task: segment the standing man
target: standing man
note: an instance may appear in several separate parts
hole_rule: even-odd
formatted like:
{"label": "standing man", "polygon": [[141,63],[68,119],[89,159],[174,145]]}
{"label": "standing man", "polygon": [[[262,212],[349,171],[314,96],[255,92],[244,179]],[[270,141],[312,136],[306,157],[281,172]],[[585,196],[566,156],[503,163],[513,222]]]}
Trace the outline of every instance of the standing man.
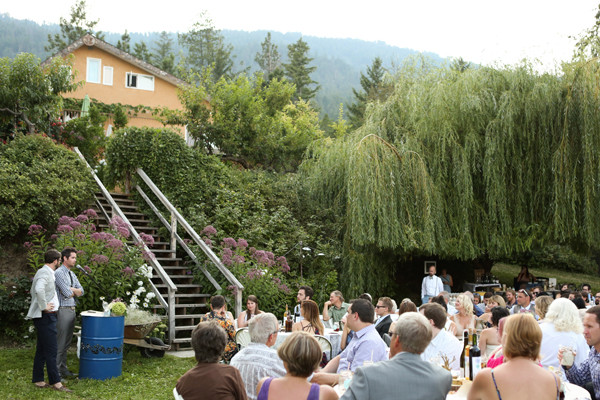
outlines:
{"label": "standing man", "polygon": [[591,348],[587,359],[579,364],[568,367],[562,366],[562,351],[559,351],[558,356],[559,362],[564,370],[566,371],[565,375],[570,382],[583,387],[589,382],[592,383],[595,394],[595,398],[600,398],[600,306],[595,306],[588,309],[585,314],[583,321],[584,329],[583,333],[587,343]]}
{"label": "standing man", "polygon": [[73,248],[66,248],[61,252],[62,265],[55,272],[55,279],[56,291],[59,302],[59,307],[57,315],[57,343],[58,347],[57,356],[57,365],[62,378],[68,378],[77,376],[67,368],[67,352],[72,340],[76,314],[76,298],[83,295],[84,291],[77,277],[71,269],[75,267],[77,259],[77,251]]}
{"label": "standing man", "polygon": [[389,331],[389,328],[392,322],[391,313],[392,308],[393,310],[393,303],[389,297],[380,297],[375,308],[375,312],[378,318],[375,323],[375,328],[381,337]]}
{"label": "standing man", "polygon": [[409,312],[401,315],[394,325],[390,348],[390,359],[371,366],[358,368],[355,373],[348,389],[341,398],[341,400],[372,400],[401,398],[405,400],[444,400],[451,387],[452,377],[450,372],[437,365],[422,360],[420,355],[425,350],[432,338],[432,329],[430,324],[424,316],[419,313]]}
{"label": "standing man", "polygon": [[308,300],[312,300],[314,293],[313,289],[308,286],[302,286],[298,289],[297,298],[298,303],[294,309],[294,314],[296,318],[296,322],[302,321],[301,312],[301,305],[302,301]]}
{"label": "standing man", "polygon": [[246,389],[246,393],[249,399],[256,400],[257,396],[256,390],[258,382],[265,377],[270,377],[277,378],[286,375],[286,371],[282,361],[279,357],[276,350],[271,347],[276,343],[279,327],[277,318],[272,313],[263,313],[257,315],[248,321],[248,329],[250,336],[251,342],[239,352],[231,359],[230,365],[235,367],[239,370]]}
{"label": "standing man", "polygon": [[434,265],[430,265],[428,271],[428,276],[424,277],[422,283],[422,288],[421,292],[422,304],[428,303],[429,299],[438,295],[444,290],[442,280],[436,276],[436,268]]}
{"label": "standing man", "polygon": [[334,323],[338,323],[346,313],[350,304],[344,302],[344,299],[342,294],[338,289],[330,294],[330,300],[324,303],[323,314],[323,321],[327,321],[331,319]]}
{"label": "standing man", "polygon": [[[56,328],[57,320],[58,300],[55,288],[55,281],[54,272],[60,263],[61,255],[57,250],[51,249],[44,254],[44,266],[37,271],[33,279],[30,292],[32,296],[31,304],[26,319],[32,319],[36,329],[37,337],[36,351],[33,366],[32,382],[39,388],[53,387],[57,391],[73,392],[62,385],[56,361],[57,351],[57,332]],[[48,372],[49,385],[44,380],[44,363]]]}

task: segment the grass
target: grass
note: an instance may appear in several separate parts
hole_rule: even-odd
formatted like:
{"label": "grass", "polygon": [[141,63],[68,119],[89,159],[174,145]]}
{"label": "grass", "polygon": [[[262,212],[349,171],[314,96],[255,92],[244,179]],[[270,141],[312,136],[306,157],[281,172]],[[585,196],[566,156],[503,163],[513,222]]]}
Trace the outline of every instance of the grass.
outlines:
{"label": "grass", "polygon": [[[591,285],[593,293],[600,291],[600,277],[596,275],[592,275],[580,273],[573,273],[562,270],[554,269],[549,269],[531,268],[530,271],[534,276],[553,278],[557,278],[557,284],[568,283],[572,283],[579,287],[584,283],[587,283]],[[491,272],[503,283],[509,286],[513,286],[513,278],[519,274],[520,270],[520,266],[499,263],[494,265]]]}
{"label": "grass", "polygon": [[[5,399],[142,399],[173,399],[172,391],[178,379],[189,369],[195,365],[195,360],[191,358],[182,358],[166,355],[162,358],[142,358],[138,350],[130,346],[125,346],[130,350],[124,354],[122,369],[122,376],[104,381],[85,379],[67,381],[66,386],[75,392],[71,394],[59,392],[49,389],[37,389],[31,382],[33,361],[35,352],[35,346],[25,348],[4,348],[0,350],[0,379],[3,383],[0,387],[0,398]],[[75,353],[75,346],[71,346],[73,351],[68,353],[68,364],[73,371],[78,371],[78,360]]]}

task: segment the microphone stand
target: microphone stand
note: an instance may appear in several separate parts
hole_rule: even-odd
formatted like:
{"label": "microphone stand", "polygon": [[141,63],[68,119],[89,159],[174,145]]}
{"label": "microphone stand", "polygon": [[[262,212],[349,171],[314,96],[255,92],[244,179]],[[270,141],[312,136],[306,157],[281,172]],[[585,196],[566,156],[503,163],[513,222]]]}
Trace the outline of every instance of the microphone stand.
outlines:
{"label": "microphone stand", "polygon": [[[96,288],[100,290],[103,293],[107,293],[107,292],[93,277],[93,276],[88,273],[84,268],[77,264],[76,268],[83,272],[92,282]],[[113,300],[110,296],[106,295],[107,303],[111,302]]]}

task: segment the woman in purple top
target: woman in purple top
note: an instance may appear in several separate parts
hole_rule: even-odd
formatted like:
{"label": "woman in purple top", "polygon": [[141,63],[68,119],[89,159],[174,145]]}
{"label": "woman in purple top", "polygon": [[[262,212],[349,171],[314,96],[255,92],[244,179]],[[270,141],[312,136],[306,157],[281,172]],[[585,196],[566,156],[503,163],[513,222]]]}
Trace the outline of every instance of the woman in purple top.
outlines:
{"label": "woman in purple top", "polygon": [[258,400],[271,400],[275,399],[300,400],[334,400],[339,398],[331,386],[312,384],[306,380],[319,366],[322,355],[321,347],[313,335],[302,331],[296,331],[291,334],[278,349],[278,355],[281,359],[287,372],[285,376],[278,378],[263,378],[257,385]]}

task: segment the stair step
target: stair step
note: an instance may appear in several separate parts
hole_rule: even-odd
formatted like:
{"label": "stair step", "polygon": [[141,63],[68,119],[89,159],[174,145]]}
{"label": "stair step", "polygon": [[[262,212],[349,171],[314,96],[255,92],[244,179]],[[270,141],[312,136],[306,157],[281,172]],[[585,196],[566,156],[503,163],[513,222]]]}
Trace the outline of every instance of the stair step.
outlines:
{"label": "stair step", "polygon": [[175,293],[175,298],[191,298],[198,297],[206,299],[211,297],[212,296],[208,294],[192,293]]}
{"label": "stair step", "polygon": [[[179,289],[188,288],[200,288],[201,286],[202,285],[194,284],[177,284],[178,291]],[[154,286],[160,289],[161,288],[166,288],[169,286],[165,284],[157,284]]]}
{"label": "stair step", "polygon": [[175,329],[176,333],[178,331],[189,331],[193,330],[196,326],[197,325],[188,325],[186,326],[176,326]]}
{"label": "stair step", "polygon": [[[204,308],[208,307],[208,304],[202,303],[194,303],[192,304],[174,304],[175,308]],[[157,309],[164,309],[162,305],[153,305],[152,308]]]}
{"label": "stair step", "polygon": [[[132,204],[119,204],[117,201],[117,205],[125,212],[126,211],[122,209],[129,209],[138,210],[138,208],[136,205]],[[105,209],[107,208],[111,208],[111,206],[106,200],[100,199],[100,203]]]}
{"label": "stair step", "polygon": [[176,320],[181,319],[192,319],[199,318],[205,315],[206,314],[189,314],[185,315],[185,314],[183,315],[175,315],[175,318]]}
{"label": "stair step", "polygon": [[189,338],[176,338],[171,342],[174,343],[191,343],[191,337]]}

